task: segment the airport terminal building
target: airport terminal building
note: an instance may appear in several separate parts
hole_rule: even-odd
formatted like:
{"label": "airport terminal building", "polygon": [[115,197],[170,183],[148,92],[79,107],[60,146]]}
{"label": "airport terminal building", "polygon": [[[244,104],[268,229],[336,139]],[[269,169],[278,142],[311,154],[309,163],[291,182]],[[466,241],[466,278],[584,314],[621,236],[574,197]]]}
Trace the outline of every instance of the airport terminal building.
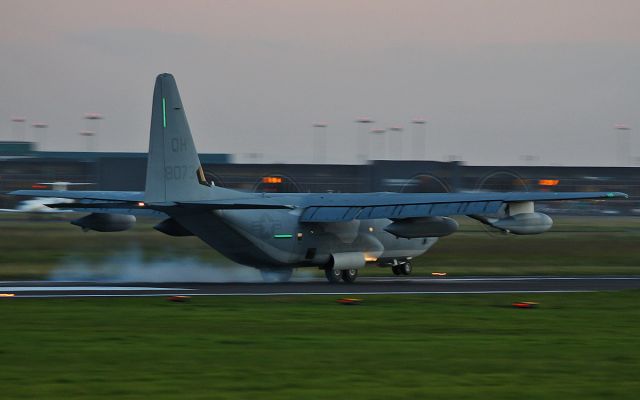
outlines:
{"label": "airport terminal building", "polygon": [[[569,203],[546,211],[550,213],[593,213],[601,215],[640,215],[640,167],[573,167],[551,166],[473,166],[455,162],[417,161],[374,161],[360,165],[292,164],[234,164],[230,154],[200,154],[207,179],[219,186],[255,192],[368,192],[373,191],[414,192],[499,191],[616,191],[629,193],[630,200],[609,201],[600,205],[591,203],[582,211],[580,203]],[[12,207],[17,199],[4,195],[11,190],[37,188],[40,183],[59,181],[92,183],[83,190],[122,190],[143,191],[146,172],[146,153],[68,152],[34,152],[32,142],[2,142],[0,146],[0,201],[3,207]]]}

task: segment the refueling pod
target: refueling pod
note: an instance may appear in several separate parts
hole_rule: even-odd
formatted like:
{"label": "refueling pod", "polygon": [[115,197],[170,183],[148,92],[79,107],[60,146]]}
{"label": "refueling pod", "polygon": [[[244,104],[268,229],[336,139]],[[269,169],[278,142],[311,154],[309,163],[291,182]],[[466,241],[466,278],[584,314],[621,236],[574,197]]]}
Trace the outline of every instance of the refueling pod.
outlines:
{"label": "refueling pod", "polygon": [[539,234],[547,231],[553,226],[553,220],[546,214],[534,212],[535,213],[527,213],[519,214],[499,219],[489,224],[490,225],[506,232],[521,235]]}
{"label": "refueling pod", "polygon": [[72,224],[81,227],[85,231],[93,230],[100,232],[113,232],[124,231],[130,229],[134,226],[136,219],[134,215],[116,214],[93,213],[70,222]]}
{"label": "refueling pod", "polygon": [[508,203],[503,215],[498,218],[491,218],[479,216],[471,216],[484,224],[506,232],[521,235],[539,234],[548,231],[553,225],[553,220],[547,215],[542,213],[534,212],[534,207],[533,202]]}
{"label": "refueling pod", "polygon": [[456,220],[448,217],[422,217],[420,218],[412,218],[397,220],[385,227],[384,230],[398,237],[407,238],[441,237],[449,235],[457,231],[459,226]]}

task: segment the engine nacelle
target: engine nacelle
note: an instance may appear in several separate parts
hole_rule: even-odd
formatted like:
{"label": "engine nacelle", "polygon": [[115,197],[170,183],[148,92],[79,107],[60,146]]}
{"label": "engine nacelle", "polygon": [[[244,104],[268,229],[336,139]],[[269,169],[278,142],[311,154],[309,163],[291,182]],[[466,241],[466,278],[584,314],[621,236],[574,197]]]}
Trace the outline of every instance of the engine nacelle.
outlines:
{"label": "engine nacelle", "polygon": [[76,220],[71,221],[71,224],[81,227],[85,231],[92,230],[100,232],[113,232],[124,231],[130,229],[134,226],[136,219],[134,215],[116,214],[93,213]]}
{"label": "engine nacelle", "polygon": [[530,213],[523,213],[510,216],[492,221],[488,224],[503,231],[519,235],[541,234],[547,231],[553,226],[553,220],[548,215],[541,213],[534,212]]}
{"label": "engine nacelle", "polygon": [[413,218],[398,220],[385,227],[384,230],[396,236],[404,238],[413,238],[440,237],[449,235],[457,231],[459,225],[454,219],[446,217],[423,217],[419,218]]}

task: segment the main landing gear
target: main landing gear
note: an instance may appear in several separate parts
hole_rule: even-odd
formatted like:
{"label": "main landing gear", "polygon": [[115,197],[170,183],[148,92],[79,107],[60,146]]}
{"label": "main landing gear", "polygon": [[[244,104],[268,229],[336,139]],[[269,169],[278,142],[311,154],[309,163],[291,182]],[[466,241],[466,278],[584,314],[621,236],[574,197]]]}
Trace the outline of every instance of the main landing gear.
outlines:
{"label": "main landing gear", "polygon": [[342,280],[346,283],[354,283],[358,275],[358,270],[356,269],[339,270],[335,269],[327,268],[325,271],[325,275],[329,283],[338,283]]}
{"label": "main landing gear", "polygon": [[395,275],[399,276],[400,275],[406,275],[404,276],[410,275],[412,271],[412,267],[410,263],[411,262],[406,261],[392,266],[392,271]]}

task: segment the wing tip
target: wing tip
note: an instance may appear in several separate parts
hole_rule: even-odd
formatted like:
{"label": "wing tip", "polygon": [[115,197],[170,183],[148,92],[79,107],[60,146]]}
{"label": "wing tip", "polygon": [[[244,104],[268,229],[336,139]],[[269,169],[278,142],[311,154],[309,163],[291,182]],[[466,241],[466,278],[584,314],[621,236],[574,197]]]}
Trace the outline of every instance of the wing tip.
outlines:
{"label": "wing tip", "polygon": [[8,193],[7,194],[7,195],[18,196],[24,196],[29,194],[25,193],[27,191],[22,189],[20,190],[15,190]]}

